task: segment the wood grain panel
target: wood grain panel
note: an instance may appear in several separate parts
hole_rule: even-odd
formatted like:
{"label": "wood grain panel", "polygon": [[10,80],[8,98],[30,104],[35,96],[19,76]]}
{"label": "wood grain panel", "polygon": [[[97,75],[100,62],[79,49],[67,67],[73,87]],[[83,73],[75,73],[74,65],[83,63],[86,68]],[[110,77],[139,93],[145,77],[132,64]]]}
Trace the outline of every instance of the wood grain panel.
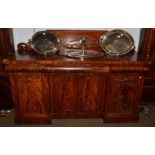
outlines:
{"label": "wood grain panel", "polygon": [[48,81],[46,75],[36,74],[38,73],[34,74],[18,73],[16,74],[12,74],[11,77],[11,81],[13,97],[16,113],[16,118],[18,114],[19,115],[22,115],[23,117],[27,117],[30,115],[35,117],[39,116],[38,117],[42,116],[47,118],[45,119],[48,119],[50,112],[49,96]]}
{"label": "wood grain panel", "polygon": [[50,74],[50,91],[51,101],[52,105],[51,106],[53,118],[56,117],[72,117],[70,118],[79,117],[94,117],[98,115],[102,116],[103,114],[104,103],[105,95],[105,90],[106,84],[105,86],[106,80],[106,74],[100,73],[101,74],[87,73],[78,73],[80,72],[74,73],[64,73],[66,72],[59,74]]}
{"label": "wood grain panel", "polygon": [[76,115],[84,115],[88,114],[89,115],[94,116],[97,114],[103,114],[104,104],[105,94],[106,78],[106,74],[87,74],[79,77],[78,92],[78,101],[75,107]]}
{"label": "wood grain panel", "polygon": [[[138,107],[140,100],[141,89],[143,80],[141,76],[136,74],[121,74],[115,73],[117,74],[111,74],[109,79],[108,86],[107,97],[106,107],[105,109],[106,117],[115,117],[118,119],[125,116],[129,118],[131,117],[133,120],[134,116],[132,115],[138,114]],[[137,116],[134,118],[137,119]]]}
{"label": "wood grain panel", "polygon": [[77,94],[78,96],[77,91],[78,79],[76,75],[70,74],[66,74],[66,76],[64,72],[64,74],[58,74],[54,75],[50,74],[50,88],[51,104],[52,113],[58,115],[65,115],[73,116],[74,111],[74,107],[77,101],[76,98]]}

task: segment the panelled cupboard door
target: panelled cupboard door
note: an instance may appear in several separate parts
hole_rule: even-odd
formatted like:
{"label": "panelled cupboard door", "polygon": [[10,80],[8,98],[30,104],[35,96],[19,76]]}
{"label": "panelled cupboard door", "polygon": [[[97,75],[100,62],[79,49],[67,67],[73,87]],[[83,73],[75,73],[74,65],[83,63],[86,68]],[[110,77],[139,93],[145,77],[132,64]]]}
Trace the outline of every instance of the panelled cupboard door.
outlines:
{"label": "panelled cupboard door", "polygon": [[97,117],[97,116],[101,117],[103,116],[104,104],[105,96],[106,78],[107,78],[106,75],[102,74],[84,74],[80,76],[79,75],[78,82],[78,92],[77,101],[78,101],[75,106],[75,114],[78,116],[88,116]]}
{"label": "panelled cupboard door", "polygon": [[[34,118],[34,122],[41,123],[44,119],[47,120],[49,119],[50,110],[49,105],[49,97],[48,80],[47,76],[43,74],[31,73],[32,74],[24,73],[17,73],[11,75],[11,81],[13,97],[16,113],[17,123],[22,120],[18,119],[22,116],[24,120],[23,119],[24,124],[26,122],[32,122],[33,124],[33,120]],[[30,116],[30,121],[29,119]],[[19,118],[18,116],[19,114]]]}
{"label": "panelled cupboard door", "polygon": [[120,73],[114,73],[109,76],[107,95],[106,105],[105,112],[106,113],[105,117],[105,121],[114,121],[113,119],[114,117],[119,120],[119,119],[123,121],[122,118],[128,120],[128,121],[133,120],[131,121],[135,120],[135,122],[138,118],[138,108],[140,100],[142,83],[143,83],[143,77],[137,74]]}
{"label": "panelled cupboard door", "polygon": [[79,73],[66,73],[61,74],[54,74],[49,76],[50,78],[50,85],[51,107],[52,115],[56,117],[70,117],[68,118],[77,117],[92,117],[103,116],[103,112],[105,95],[105,89],[106,77],[103,73],[99,74],[83,73],[85,74]]}
{"label": "panelled cupboard door", "polygon": [[77,78],[76,74],[68,74],[62,73],[64,74],[51,74],[49,75],[50,81],[50,93],[51,107],[52,115],[59,116],[61,117],[61,114],[64,118],[67,114],[67,116],[73,116],[74,110],[74,105],[75,105],[77,101],[77,97],[78,77]]}

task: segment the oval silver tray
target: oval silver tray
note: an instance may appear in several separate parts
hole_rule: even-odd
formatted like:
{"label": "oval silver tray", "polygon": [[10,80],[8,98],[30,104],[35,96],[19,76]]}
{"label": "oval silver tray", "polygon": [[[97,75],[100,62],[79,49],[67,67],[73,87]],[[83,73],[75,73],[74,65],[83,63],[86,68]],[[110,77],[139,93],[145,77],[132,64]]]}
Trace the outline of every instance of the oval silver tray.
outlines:
{"label": "oval silver tray", "polygon": [[40,32],[36,32],[32,37],[30,41],[30,44],[33,49],[33,50],[42,55],[53,54],[57,52],[58,50],[58,46],[60,42],[59,38],[58,38],[53,34],[51,32],[45,31],[38,31]]}
{"label": "oval silver tray", "polygon": [[105,54],[103,52],[99,52],[94,50],[85,50],[84,55],[81,49],[67,49],[69,50],[65,50],[64,56],[66,56],[72,58],[78,58],[82,59],[91,58],[98,58],[103,56]]}
{"label": "oval silver tray", "polygon": [[109,32],[108,32],[100,37],[100,44],[102,48],[106,53],[110,55],[114,55],[119,56],[117,55],[122,55],[126,54],[131,51],[135,48],[134,41],[133,37],[130,34],[123,30],[117,29],[113,30]]}

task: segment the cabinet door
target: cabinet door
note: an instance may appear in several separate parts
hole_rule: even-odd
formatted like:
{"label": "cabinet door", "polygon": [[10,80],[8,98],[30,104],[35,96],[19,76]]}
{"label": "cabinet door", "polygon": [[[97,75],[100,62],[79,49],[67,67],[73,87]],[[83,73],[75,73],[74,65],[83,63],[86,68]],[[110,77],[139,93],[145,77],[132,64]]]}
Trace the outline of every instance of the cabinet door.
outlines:
{"label": "cabinet door", "polygon": [[68,74],[62,73],[64,74],[54,74],[56,75],[50,74],[50,92],[51,104],[52,115],[55,115],[55,117],[65,117],[73,116],[74,112],[74,105],[76,104],[77,100],[78,93],[77,95],[78,79],[77,74]]}
{"label": "cabinet door", "polygon": [[48,80],[46,76],[47,75],[37,74],[30,74],[22,73],[24,74],[18,73],[20,74],[12,74],[11,77],[12,90],[14,103],[15,105],[15,121],[18,123],[47,123],[49,122],[49,118],[48,114],[50,114],[49,101],[49,97]]}
{"label": "cabinet door", "polygon": [[84,74],[80,76],[79,75],[78,82],[78,91],[77,102],[75,106],[75,114],[78,116],[85,116],[85,117],[89,116],[94,117],[96,116],[103,117],[104,103],[105,97],[106,79],[107,78],[106,75],[102,74]]}
{"label": "cabinet door", "polygon": [[103,116],[103,111],[105,95],[105,90],[106,76],[103,74],[80,73],[66,73],[65,75],[65,72],[61,74],[50,75],[50,92],[52,107],[51,105],[52,113],[53,117],[71,117],[69,118],[76,117],[92,117]]}
{"label": "cabinet door", "polygon": [[129,121],[137,121],[138,119],[138,107],[141,94],[142,85],[143,81],[141,76],[136,74],[120,74],[114,73],[109,76],[108,87],[107,94],[107,98],[105,112],[105,121]]}

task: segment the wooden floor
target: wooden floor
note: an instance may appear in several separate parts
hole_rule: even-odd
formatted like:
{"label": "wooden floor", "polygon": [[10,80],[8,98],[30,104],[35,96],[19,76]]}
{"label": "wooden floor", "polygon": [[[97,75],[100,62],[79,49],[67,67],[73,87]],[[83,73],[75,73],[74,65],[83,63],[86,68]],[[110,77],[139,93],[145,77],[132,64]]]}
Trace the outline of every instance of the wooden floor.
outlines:
{"label": "wooden floor", "polygon": [[[149,114],[144,113],[144,111],[141,111],[140,114],[140,122],[136,123],[104,123],[102,119],[53,119],[51,125],[47,125],[47,127],[155,127],[155,105],[152,105],[148,106],[144,106],[149,109]],[[18,127],[28,126],[26,125],[15,125],[13,121],[14,110],[12,108],[12,113],[10,114],[6,117],[0,117],[0,126],[3,127]],[[32,124],[31,126],[33,126]]]}

